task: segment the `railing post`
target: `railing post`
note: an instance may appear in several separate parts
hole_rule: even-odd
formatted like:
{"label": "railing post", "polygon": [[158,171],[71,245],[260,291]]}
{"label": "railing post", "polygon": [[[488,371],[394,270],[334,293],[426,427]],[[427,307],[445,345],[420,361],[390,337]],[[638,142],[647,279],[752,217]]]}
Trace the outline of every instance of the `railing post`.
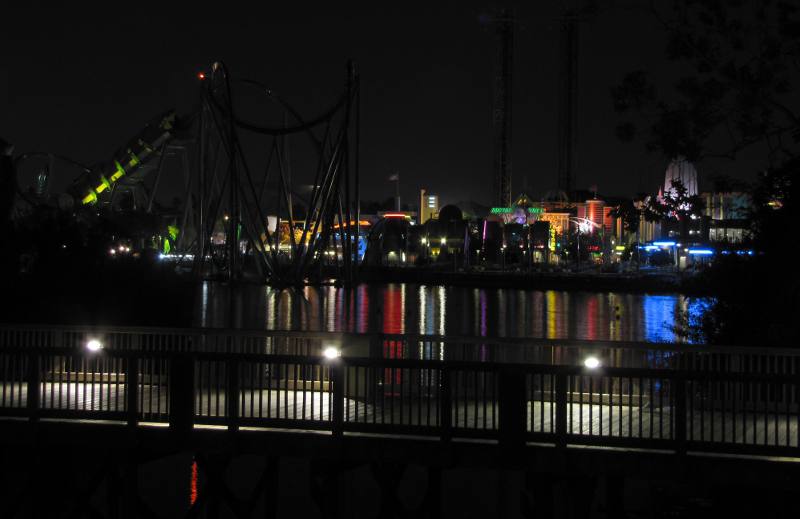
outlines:
{"label": "railing post", "polygon": [[239,427],[239,402],[240,398],[239,363],[238,357],[234,354],[229,354],[230,356],[226,362],[227,371],[226,376],[227,380],[226,397],[226,419],[229,431],[236,432]]}
{"label": "railing post", "polygon": [[686,454],[687,430],[687,400],[686,387],[687,381],[684,373],[680,373],[671,381],[675,385],[673,410],[674,436],[676,447],[676,453],[681,454]]}
{"label": "railing post", "polygon": [[374,359],[378,359],[383,358],[383,334],[375,333],[370,336],[369,341],[369,357]]}
{"label": "railing post", "polygon": [[439,415],[441,434],[441,441],[450,441],[452,437],[452,402],[451,397],[452,391],[451,387],[452,379],[452,371],[443,365],[440,369],[440,377],[441,379],[439,400],[440,404]]}
{"label": "railing post", "polygon": [[504,367],[499,372],[499,439],[501,446],[511,449],[524,447],[525,440],[527,412],[525,375],[524,371],[514,367]]}
{"label": "railing post", "polygon": [[175,354],[169,357],[169,398],[170,402],[169,411],[169,426],[172,431],[179,433],[188,433],[193,428],[194,402],[194,358],[188,354]]}
{"label": "railing post", "polygon": [[39,416],[40,400],[41,370],[41,357],[35,350],[28,355],[28,373],[27,396],[27,404],[28,414],[30,421],[38,421]]}
{"label": "railing post", "polygon": [[337,358],[330,361],[330,374],[332,385],[331,397],[333,400],[332,405],[331,428],[334,436],[341,436],[343,433],[344,420],[345,378],[345,365],[343,359]]}
{"label": "railing post", "polygon": [[134,355],[132,351],[128,351],[129,355],[125,356],[125,389],[127,416],[127,422],[128,426],[133,428],[138,425],[139,413],[138,388],[139,390],[138,377],[139,373],[138,366],[138,357]]}
{"label": "railing post", "polygon": [[557,447],[566,447],[567,441],[567,373],[561,371],[556,373],[555,378],[555,395],[556,403],[555,416],[556,424],[555,422],[556,443]]}

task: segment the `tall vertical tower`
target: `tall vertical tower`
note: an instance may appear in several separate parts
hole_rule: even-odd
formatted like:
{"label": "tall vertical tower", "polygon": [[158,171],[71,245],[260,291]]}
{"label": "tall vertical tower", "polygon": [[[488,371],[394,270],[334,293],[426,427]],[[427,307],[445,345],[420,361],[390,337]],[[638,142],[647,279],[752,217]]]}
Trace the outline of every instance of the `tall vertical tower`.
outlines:
{"label": "tall vertical tower", "polygon": [[513,62],[513,36],[514,14],[512,9],[502,8],[495,19],[496,37],[496,54],[494,89],[493,124],[494,141],[493,160],[493,187],[494,203],[501,207],[509,207],[511,202],[511,165],[512,97]]}
{"label": "tall vertical tower", "polygon": [[578,55],[578,13],[568,8],[561,19],[560,36],[558,127],[558,189],[569,197],[574,187],[577,113]]}

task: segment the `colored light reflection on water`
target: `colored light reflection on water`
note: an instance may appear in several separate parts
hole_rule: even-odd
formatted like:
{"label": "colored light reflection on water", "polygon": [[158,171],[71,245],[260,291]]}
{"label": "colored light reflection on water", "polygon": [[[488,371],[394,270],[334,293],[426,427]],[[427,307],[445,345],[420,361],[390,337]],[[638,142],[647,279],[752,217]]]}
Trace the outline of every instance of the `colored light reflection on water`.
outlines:
{"label": "colored light reflection on water", "polygon": [[[691,299],[678,294],[657,295],[603,292],[536,291],[432,286],[394,283],[383,285],[369,284],[349,289],[330,286],[282,290],[252,286],[238,289],[232,306],[237,310],[233,325],[244,328],[321,331],[442,334],[449,335],[527,337],[536,338],[673,342],[680,339],[675,330],[680,312],[687,312],[690,320],[697,322],[708,304],[707,299]],[[227,316],[231,306],[225,285],[206,283],[201,290],[196,316],[196,324],[214,327],[231,326]]]}

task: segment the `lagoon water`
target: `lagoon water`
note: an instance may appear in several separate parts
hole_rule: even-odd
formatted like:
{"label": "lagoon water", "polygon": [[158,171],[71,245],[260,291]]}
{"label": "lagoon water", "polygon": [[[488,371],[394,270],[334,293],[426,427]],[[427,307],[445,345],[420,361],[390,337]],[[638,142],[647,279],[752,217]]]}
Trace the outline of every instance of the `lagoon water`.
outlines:
{"label": "lagoon water", "polygon": [[[386,284],[364,284],[350,289],[331,286],[282,289],[254,286],[238,286],[231,301],[227,285],[209,282],[202,285],[195,314],[195,325],[209,327],[237,327],[251,329],[397,333],[569,339],[641,341],[652,342],[675,342],[681,340],[674,331],[681,311],[697,318],[707,301],[678,294],[643,294],[603,292],[548,291],[430,286],[400,283]],[[231,309],[235,319],[230,321]]]}

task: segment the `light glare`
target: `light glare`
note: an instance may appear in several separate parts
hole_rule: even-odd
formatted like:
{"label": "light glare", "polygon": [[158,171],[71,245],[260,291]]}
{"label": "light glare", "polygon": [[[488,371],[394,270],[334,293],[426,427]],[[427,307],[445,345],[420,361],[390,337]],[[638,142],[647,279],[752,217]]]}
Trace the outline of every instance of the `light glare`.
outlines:
{"label": "light glare", "polygon": [[325,348],[323,352],[323,356],[329,359],[333,359],[337,358],[341,356],[341,351],[337,348],[333,346],[330,346]]}
{"label": "light glare", "polygon": [[99,340],[95,339],[91,339],[86,343],[86,347],[89,351],[96,352],[102,349],[103,347],[102,343]]}
{"label": "light glare", "polygon": [[600,365],[600,360],[593,356],[585,359],[584,364],[586,368],[593,369],[598,368]]}

